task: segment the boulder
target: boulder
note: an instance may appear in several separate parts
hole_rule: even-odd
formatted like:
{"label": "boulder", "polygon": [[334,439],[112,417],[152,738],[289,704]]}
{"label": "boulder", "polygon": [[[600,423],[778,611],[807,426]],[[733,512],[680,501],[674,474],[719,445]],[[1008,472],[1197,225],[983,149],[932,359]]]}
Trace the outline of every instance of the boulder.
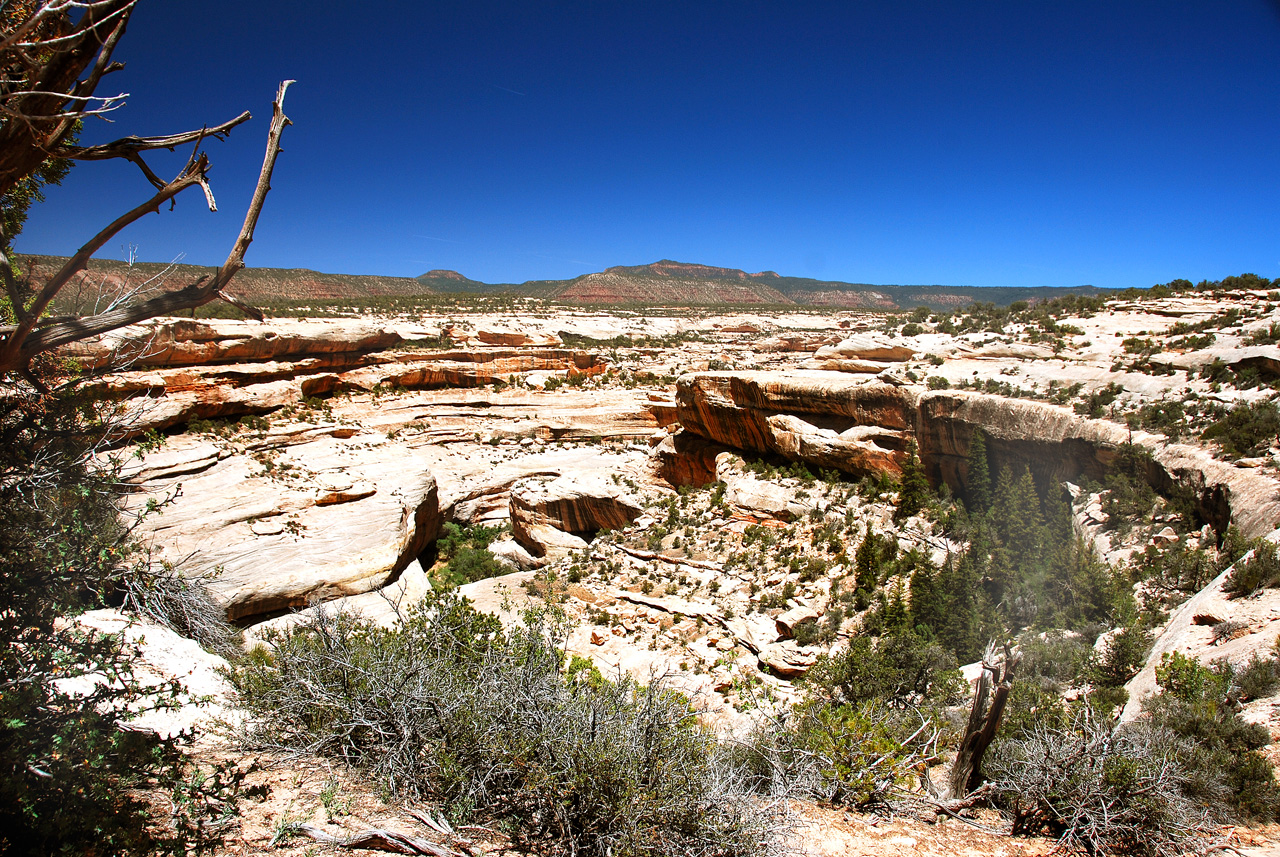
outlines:
{"label": "boulder", "polygon": [[725,484],[724,498],[727,503],[746,513],[777,518],[781,520],[790,521],[802,518],[809,508],[796,500],[796,489],[772,482],[759,480],[750,475],[726,474],[724,478]]}
{"label": "boulder", "polygon": [[392,627],[408,615],[409,610],[433,590],[427,574],[418,560],[414,560],[387,586],[357,595],[342,597],[251,625],[244,632],[244,646],[247,651],[257,645],[265,645],[268,632],[285,630],[312,620],[322,610],[331,614],[339,612],[347,613],[382,627]]}
{"label": "boulder", "polygon": [[[80,628],[106,634],[120,635],[125,645],[137,649],[138,655],[132,661],[135,677],[142,685],[156,687],[176,679],[183,687],[177,708],[147,708],[128,721],[129,728],[144,729],[166,738],[193,729],[207,729],[234,716],[235,708],[228,703],[233,691],[225,676],[230,667],[224,658],[206,651],[197,643],[166,627],[109,608],[86,612],[70,620]],[[100,675],[89,675],[57,680],[59,689],[74,696],[87,695],[104,677]]]}
{"label": "boulder", "polygon": [[970,352],[967,356],[977,359],[1023,360],[1050,359],[1056,355],[1051,347],[1012,342],[1010,343],[993,343],[982,347]]}
{"label": "boulder", "polygon": [[835,371],[858,374],[868,374],[875,375],[881,373],[886,368],[884,363],[867,360],[853,359],[844,359],[825,357],[821,358],[816,357],[800,364],[801,368],[818,370]]}
{"label": "boulder", "polygon": [[[436,538],[440,522],[436,485],[428,458],[406,443],[362,436],[351,439],[333,437],[324,427],[274,431],[247,448],[228,445],[225,457],[210,456],[209,441],[196,435],[171,438],[161,452],[163,468],[150,467],[151,454],[143,458],[132,479],[141,490],[129,496],[128,507],[141,511],[150,499],[168,503],[145,517],[137,532],[153,546],[157,559],[170,562],[185,576],[209,576],[210,591],[226,606],[228,618],[236,620],[379,589],[388,583]],[[191,466],[178,465],[182,452],[190,453]],[[333,486],[347,482],[350,487],[340,490]]]}
{"label": "boulder", "polygon": [[762,340],[756,346],[757,350],[764,352],[812,352],[821,347],[835,345],[842,340],[839,334],[820,332],[804,332],[802,333],[786,333]]}
{"label": "boulder", "polygon": [[786,638],[794,638],[796,628],[802,624],[819,621],[820,615],[811,607],[804,605],[797,605],[787,610],[774,619],[780,636]]}
{"label": "boulder", "polygon": [[772,643],[764,646],[759,653],[758,660],[762,669],[767,669],[782,678],[790,679],[802,677],[814,666],[818,657],[818,651],[802,648],[791,639],[781,643]]}
{"label": "boulder", "polygon": [[772,435],[773,446],[777,452],[790,460],[802,461],[822,467],[858,473],[898,473],[905,448],[905,440],[902,432],[871,426],[854,426],[840,433],[811,424],[796,416],[781,414],[768,417],[766,421]]}
{"label": "boulder", "polygon": [[488,548],[493,555],[501,562],[519,570],[527,570],[537,568],[546,564],[546,559],[532,556],[519,542],[507,537],[491,543]]}
{"label": "boulder", "polygon": [[815,353],[815,359],[854,360],[876,361],[881,363],[890,362],[899,362],[910,360],[915,354],[915,350],[881,335],[870,333],[857,333],[834,345],[822,346]]}

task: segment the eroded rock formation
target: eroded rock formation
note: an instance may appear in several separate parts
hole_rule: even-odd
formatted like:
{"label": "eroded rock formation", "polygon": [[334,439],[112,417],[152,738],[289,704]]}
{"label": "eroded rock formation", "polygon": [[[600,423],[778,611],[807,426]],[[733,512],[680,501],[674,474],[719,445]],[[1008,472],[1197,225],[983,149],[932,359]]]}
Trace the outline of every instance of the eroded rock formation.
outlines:
{"label": "eroded rock formation", "polygon": [[238,620],[382,588],[434,540],[440,525],[436,483],[426,458],[410,446],[378,435],[349,434],[333,427],[290,426],[288,433],[271,433],[241,452],[200,436],[171,439],[166,450],[136,465],[129,477],[142,489],[137,502],[173,494],[181,499],[145,517],[140,534],[149,537],[159,560],[169,562],[183,575],[205,577],[213,595],[225,604],[229,619]]}
{"label": "eroded rock formation", "polygon": [[1250,538],[1266,534],[1280,525],[1280,485],[1271,478],[1215,459],[1201,447],[1169,443],[1164,436],[1131,430],[1111,421],[1085,418],[1062,406],[981,393],[947,390],[927,391],[915,384],[896,386],[831,371],[711,373],[682,376],[677,383],[677,407],[682,427],[724,446],[837,469],[856,475],[900,472],[908,439],[914,438],[932,479],[962,492],[967,480],[966,461],[973,432],[983,430],[993,468],[1025,462],[1042,480],[1100,479],[1126,443],[1144,447],[1152,455],[1146,478],[1159,490],[1168,492],[1177,484],[1195,491],[1200,515],[1220,531],[1233,522]]}
{"label": "eroded rock formation", "polygon": [[600,530],[622,528],[640,516],[647,504],[634,487],[614,472],[598,471],[557,477],[532,477],[517,483],[511,490],[511,522],[516,540],[537,557],[560,554],[586,546],[588,539]]}
{"label": "eroded rock formation", "polygon": [[166,429],[195,420],[267,414],[302,399],[341,392],[398,389],[472,388],[512,381],[532,372],[568,377],[599,374],[608,368],[607,360],[592,352],[561,348],[516,348],[527,343],[559,345],[557,336],[541,333],[498,335],[483,330],[478,339],[511,345],[443,350],[420,349],[395,330],[365,322],[342,320],[296,322],[275,320],[268,324],[172,320],[157,324],[127,328],[118,335],[78,344],[68,351],[90,367],[127,361],[134,370],[85,383],[84,392],[102,398],[128,400],[127,424],[135,431]]}

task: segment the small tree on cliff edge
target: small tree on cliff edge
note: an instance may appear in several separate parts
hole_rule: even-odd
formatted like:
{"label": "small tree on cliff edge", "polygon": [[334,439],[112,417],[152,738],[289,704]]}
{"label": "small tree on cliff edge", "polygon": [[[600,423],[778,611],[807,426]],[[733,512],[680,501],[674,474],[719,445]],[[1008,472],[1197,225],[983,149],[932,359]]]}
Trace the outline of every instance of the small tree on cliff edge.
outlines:
{"label": "small tree on cliff edge", "polygon": [[[127,137],[99,146],[79,146],[75,134],[82,121],[118,107],[124,96],[95,96],[102,78],[123,66],[111,59],[138,0],[11,0],[0,3],[0,389],[0,612],[0,852],[11,854],[97,853],[102,854],[190,853],[213,845],[219,834],[205,810],[218,807],[233,777],[225,770],[197,775],[176,739],[161,739],[126,728],[132,711],[176,699],[177,683],[145,688],[132,671],[135,655],[119,638],[80,631],[62,618],[101,605],[105,594],[129,572],[127,534],[118,521],[111,470],[92,458],[111,428],[98,406],[75,393],[75,370],[50,354],[59,346],[166,313],[222,299],[262,317],[222,291],[241,267],[263,204],[287,119],[281,108],[288,81],[277,92],[264,163],[239,236],[221,268],[184,288],[83,318],[48,318],[50,303],[103,245],[131,223],[197,185],[214,207],[202,144],[250,118],[248,113],[213,128],[162,137]],[[43,186],[63,179],[72,161],[123,158],[137,165],[152,188],[150,195],[90,238],[48,281],[35,285],[11,263],[11,242]],[[175,179],[163,181],[145,164],[145,151],[191,144],[195,150]],[[170,800],[168,819],[154,819],[144,794]],[[64,680],[102,676],[77,695]]]}

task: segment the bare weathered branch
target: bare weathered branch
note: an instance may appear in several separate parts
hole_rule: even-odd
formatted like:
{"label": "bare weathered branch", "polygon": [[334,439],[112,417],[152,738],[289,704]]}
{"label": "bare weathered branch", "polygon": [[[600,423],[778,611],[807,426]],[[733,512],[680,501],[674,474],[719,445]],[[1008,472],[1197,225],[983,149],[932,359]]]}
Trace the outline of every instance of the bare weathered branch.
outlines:
{"label": "bare weathered branch", "polygon": [[238,116],[217,126],[169,135],[148,137],[128,136],[104,144],[82,147],[64,146],[55,150],[56,156],[76,160],[101,160],[117,158],[131,158],[138,152],[161,149],[172,150],[181,145],[185,145],[204,138],[226,139],[232,129],[252,118],[248,110]]}
{"label": "bare weathered branch", "polygon": [[284,128],[292,124],[283,111],[283,102],[287,90],[294,80],[286,80],[281,83],[273,104],[273,117],[269,132],[265,156],[256,187],[240,233],[232,250],[217,275],[218,289],[224,287],[238,271],[244,267],[243,256],[252,241],[257,222],[267,194],[270,190],[270,182],[276,160],[280,151],[280,141]]}
{"label": "bare weathered branch", "polygon": [[[162,315],[166,315],[204,305],[220,298],[214,289],[212,280],[207,276],[182,289],[162,294],[143,302],[113,309],[96,315],[83,318],[64,318],[36,329],[27,336],[18,355],[18,360],[24,364],[37,354],[77,341],[91,337]],[[0,328],[0,334],[5,333],[5,328]],[[0,370],[5,367],[0,361]]]}
{"label": "bare weathered branch", "polygon": [[382,829],[370,829],[345,837],[334,836],[313,825],[307,824],[298,824],[291,829],[295,832],[307,836],[316,841],[342,848],[355,849],[373,849],[413,855],[432,855],[432,857],[463,857],[459,853],[423,839],[394,831]]}
{"label": "bare weathered branch", "polygon": [[[94,236],[49,279],[29,306],[14,300],[18,324],[0,329],[0,372],[21,369],[36,355],[60,346],[151,318],[197,307],[220,298],[261,322],[263,315],[257,309],[222,291],[244,266],[243,257],[250,243],[267,194],[283,131],[291,122],[283,111],[283,100],[291,80],[282,83],[276,96],[263,165],[241,230],[226,261],[214,274],[180,290],[163,294],[137,304],[114,308],[85,318],[65,319],[40,325],[41,316],[63,287],[86,267],[91,257],[109,240],[127,226],[188,188],[199,184],[212,199],[207,182],[208,158],[197,149],[179,176],[159,189],[150,199],[122,215]],[[194,139],[197,144],[206,132],[201,131]],[[14,286],[9,289],[12,296],[18,297]]]}
{"label": "bare weathered branch", "polygon": [[[186,168],[180,175],[149,199],[119,217],[101,230],[88,242],[82,246],[44,286],[33,302],[27,307],[15,306],[14,311],[19,315],[17,336],[21,338],[32,330],[40,316],[61,289],[71,278],[85,267],[92,256],[108,241],[126,227],[149,212],[158,211],[161,205],[185,189],[200,184],[209,163],[203,156],[195,166]],[[0,368],[5,368],[4,354],[12,349],[13,342],[9,341],[0,352]]]}
{"label": "bare weathered branch", "polygon": [[[35,171],[65,139],[77,119],[86,115],[86,108],[96,97],[92,93],[104,74],[116,67],[110,56],[124,32],[137,0],[99,0],[87,3],[72,3],[65,0],[47,0],[0,43],[0,64],[22,71],[0,88],[0,111],[10,118],[0,123],[0,197],[10,191],[16,184]],[[72,12],[81,12],[79,19],[72,22]]]}

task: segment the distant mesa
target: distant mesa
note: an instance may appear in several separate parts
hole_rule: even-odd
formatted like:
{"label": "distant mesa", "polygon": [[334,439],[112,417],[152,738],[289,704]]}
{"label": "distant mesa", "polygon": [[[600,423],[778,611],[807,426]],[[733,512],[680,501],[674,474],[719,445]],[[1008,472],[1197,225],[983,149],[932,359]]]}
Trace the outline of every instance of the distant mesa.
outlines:
{"label": "distant mesa", "polygon": [[[294,302],[416,299],[438,294],[466,294],[536,298],[551,303],[572,306],[751,306],[759,308],[791,306],[892,311],[924,306],[934,310],[952,310],[980,300],[1002,306],[1021,300],[1044,300],[1068,294],[1095,295],[1109,292],[1092,286],[1066,287],[994,287],[923,285],[879,285],[783,276],[772,270],[750,273],[743,270],[663,259],[646,265],[615,266],[567,280],[534,280],[521,283],[485,283],[448,269],[434,269],[413,278],[370,275],[328,274],[306,269],[247,268],[237,275],[229,291],[249,302],[265,305]],[[85,276],[110,283],[136,282],[162,274],[174,287],[189,284],[212,269],[198,266],[137,263],[131,268],[122,261],[92,260]],[[51,275],[65,261],[62,257],[26,256],[25,261],[37,282]]]}
{"label": "distant mesa", "polygon": [[636,266],[616,266],[605,269],[605,274],[631,274],[642,275],[647,274],[680,278],[721,279],[749,279],[778,278],[778,274],[768,271],[752,274],[740,270],[690,263],[683,263],[671,260],[661,260],[648,265]]}
{"label": "distant mesa", "polygon": [[521,284],[483,284],[452,271],[430,271],[417,279],[439,291],[524,295],[556,303],[579,306],[658,305],[697,306],[733,305],[762,307],[796,305],[842,309],[898,310],[926,306],[934,310],[952,309],[981,301],[1004,305],[1020,300],[1042,300],[1069,294],[1094,295],[1109,291],[1090,286],[1068,287],[994,287],[922,285],[879,285],[783,276],[772,270],[750,273],[743,270],[664,259],[647,265],[615,266],[567,280],[528,281]]}

